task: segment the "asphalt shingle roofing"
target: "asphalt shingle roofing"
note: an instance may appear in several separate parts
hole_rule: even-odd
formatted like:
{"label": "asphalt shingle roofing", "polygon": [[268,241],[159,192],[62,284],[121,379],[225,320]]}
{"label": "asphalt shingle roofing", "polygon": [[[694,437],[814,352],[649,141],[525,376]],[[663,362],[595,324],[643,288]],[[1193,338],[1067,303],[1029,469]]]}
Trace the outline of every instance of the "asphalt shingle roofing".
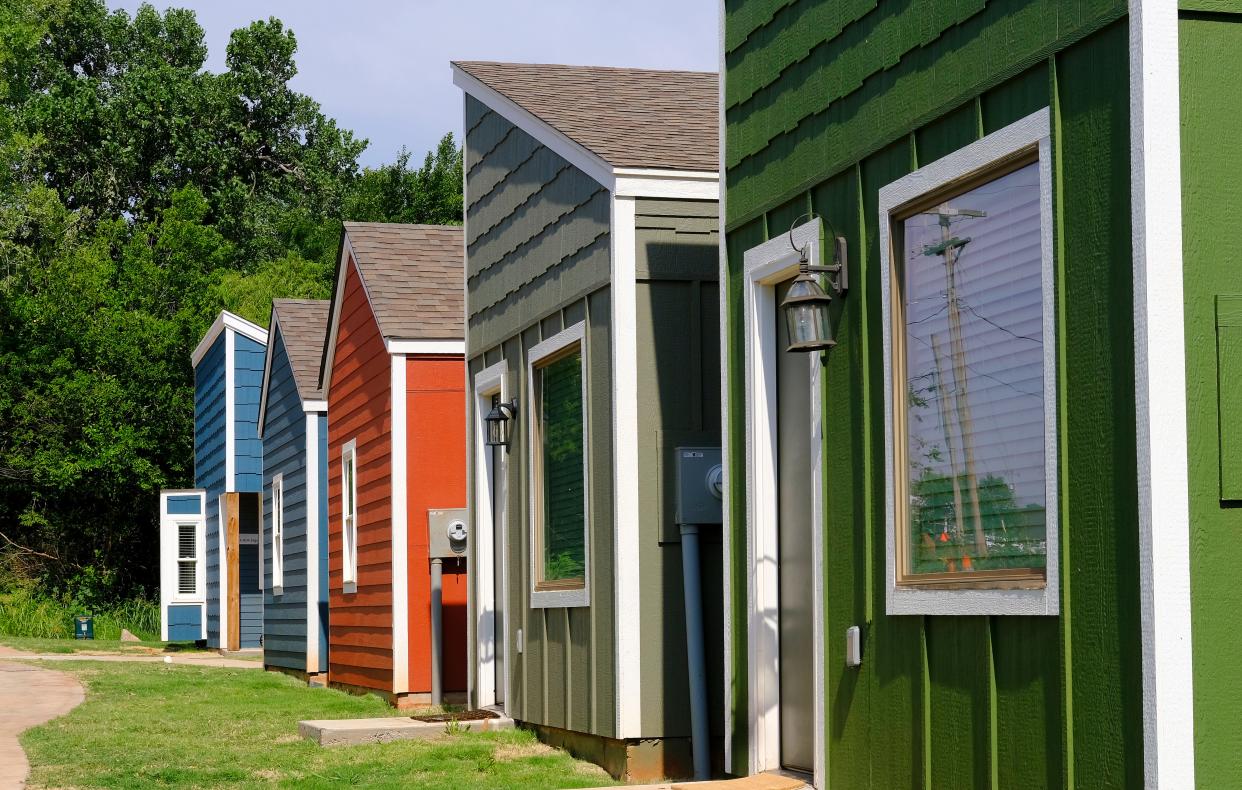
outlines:
{"label": "asphalt shingle roofing", "polygon": [[462,227],[454,226],[345,222],[344,228],[382,334],[387,340],[458,340],[464,338],[464,253]]}
{"label": "asphalt shingle roofing", "polygon": [[319,385],[319,376],[330,302],[326,300],[276,299],[273,303],[273,325],[278,324],[282,341],[289,359],[298,393],[302,401],[323,400],[323,393]]}
{"label": "asphalt shingle roofing", "polygon": [[718,74],[709,72],[645,70],[623,68],[461,61],[453,64],[613,166],[716,172],[718,168]]}

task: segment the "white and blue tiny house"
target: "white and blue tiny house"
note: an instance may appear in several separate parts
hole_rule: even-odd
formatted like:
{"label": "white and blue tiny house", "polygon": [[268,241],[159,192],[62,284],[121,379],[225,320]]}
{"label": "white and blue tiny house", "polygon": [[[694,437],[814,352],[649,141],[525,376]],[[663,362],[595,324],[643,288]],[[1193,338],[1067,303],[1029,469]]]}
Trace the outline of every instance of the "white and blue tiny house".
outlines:
{"label": "white and blue tiny house", "polygon": [[260,494],[262,487],[262,444],[258,436],[258,414],[268,333],[260,326],[223,310],[192,354],[195,376],[195,486],[204,491],[205,539],[202,550],[205,569],[205,637],[208,648],[231,650],[259,647],[262,633],[262,594],[260,584]]}
{"label": "white and blue tiny house", "polygon": [[160,541],[161,575],[160,582],[161,640],[166,641],[201,641],[206,639],[205,597],[206,575],[204,557],[205,529],[205,491],[186,488],[182,490],[161,490],[160,495]]}
{"label": "white and blue tiny house", "polygon": [[264,373],[258,426],[263,445],[263,638],[265,667],[312,679],[327,673],[328,665],[327,402],[319,384],[329,305],[327,300],[275,299],[269,327],[270,344]]}

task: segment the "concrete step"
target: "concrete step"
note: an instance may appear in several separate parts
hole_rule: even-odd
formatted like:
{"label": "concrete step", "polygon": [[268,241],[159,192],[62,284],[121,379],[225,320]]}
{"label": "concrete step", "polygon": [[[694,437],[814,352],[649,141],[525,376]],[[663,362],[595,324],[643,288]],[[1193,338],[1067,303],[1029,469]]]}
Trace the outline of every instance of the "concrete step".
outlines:
{"label": "concrete step", "polygon": [[442,737],[454,730],[459,731],[493,731],[514,729],[513,719],[506,717],[462,721],[449,724],[442,722],[424,722],[402,717],[382,717],[376,718],[333,720],[307,720],[298,722],[299,735],[322,746],[351,745],[369,743],[381,743],[399,740],[422,740]]}

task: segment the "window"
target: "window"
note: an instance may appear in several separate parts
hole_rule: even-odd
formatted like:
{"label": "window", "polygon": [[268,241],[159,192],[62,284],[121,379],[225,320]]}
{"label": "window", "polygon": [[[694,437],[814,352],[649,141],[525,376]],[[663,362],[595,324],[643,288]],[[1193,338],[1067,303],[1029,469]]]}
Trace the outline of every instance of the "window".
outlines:
{"label": "window", "polygon": [[357,551],[358,545],[356,460],[356,440],[351,440],[344,445],[342,452],[342,556],[343,582],[346,592],[356,591],[357,575]]}
{"label": "window", "polygon": [[579,323],[531,348],[529,376],[531,392],[531,511],[534,587],[531,606],[584,606],[589,602],[587,517],[584,337],[584,325]]}
{"label": "window", "polygon": [[197,538],[198,524],[178,524],[178,595],[193,596],[198,594],[197,573],[198,560],[197,547]]}
{"label": "window", "polygon": [[283,587],[283,474],[277,474],[272,478],[271,489],[272,529],[272,579],[273,595],[281,595]]}
{"label": "window", "polygon": [[891,613],[1055,613],[1055,584],[1049,594],[1049,571],[1056,567],[1055,397],[1050,183],[1045,110],[888,186],[880,193],[886,227],[886,363],[888,375],[890,606]]}

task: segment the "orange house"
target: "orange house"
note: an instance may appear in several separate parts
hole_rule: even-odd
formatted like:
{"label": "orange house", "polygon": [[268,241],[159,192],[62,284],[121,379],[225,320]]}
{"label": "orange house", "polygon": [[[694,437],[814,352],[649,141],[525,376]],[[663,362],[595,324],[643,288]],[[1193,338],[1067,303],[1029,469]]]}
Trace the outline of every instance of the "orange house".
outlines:
{"label": "orange house", "polygon": [[[362,223],[345,223],[321,375],[328,403],[329,631],[329,683],[347,690],[379,694],[400,708],[430,704],[432,683],[432,629],[428,510],[465,507],[465,417],[463,325],[463,239],[460,227]],[[442,684],[445,702],[464,701],[467,687],[466,560],[443,560],[443,637]]]}

